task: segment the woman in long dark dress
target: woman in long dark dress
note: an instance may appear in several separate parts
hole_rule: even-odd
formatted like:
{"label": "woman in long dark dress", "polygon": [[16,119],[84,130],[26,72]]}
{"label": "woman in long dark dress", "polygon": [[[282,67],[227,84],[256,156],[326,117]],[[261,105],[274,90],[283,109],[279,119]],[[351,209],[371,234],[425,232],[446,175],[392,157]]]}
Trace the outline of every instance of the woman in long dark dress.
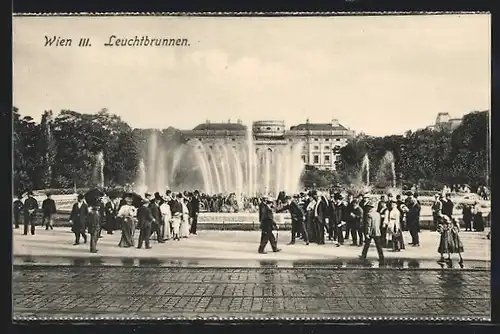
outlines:
{"label": "woman in long dark dress", "polygon": [[485,224],[480,204],[477,202],[474,203],[473,214],[473,227],[476,232],[483,232],[485,228]]}
{"label": "woman in long dark dress", "polygon": [[121,219],[122,223],[121,224],[122,233],[121,238],[119,243],[119,247],[126,247],[124,248],[134,247],[134,239],[133,237],[135,229],[135,225],[137,210],[132,204],[133,200],[132,197],[126,197],[126,204],[121,207],[119,211],[117,216]]}
{"label": "woman in long dark dress", "polygon": [[464,248],[459,236],[459,226],[456,220],[451,220],[448,216],[444,215],[440,215],[439,220],[438,231],[440,234],[440,241],[438,249],[438,253],[440,254],[440,262],[444,261],[444,253],[448,254],[447,260],[451,262],[451,254],[458,253],[460,260],[459,264],[463,264],[463,259],[461,253],[464,253]]}

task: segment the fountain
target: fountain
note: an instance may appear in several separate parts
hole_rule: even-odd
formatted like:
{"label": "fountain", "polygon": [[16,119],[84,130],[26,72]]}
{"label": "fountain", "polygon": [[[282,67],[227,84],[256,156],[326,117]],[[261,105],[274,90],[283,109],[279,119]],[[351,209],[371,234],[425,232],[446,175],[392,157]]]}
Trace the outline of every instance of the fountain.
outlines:
{"label": "fountain", "polygon": [[145,161],[141,159],[139,163],[138,177],[137,178],[135,191],[140,194],[144,194],[147,190],[146,179],[146,170],[144,162]]}
{"label": "fountain", "polygon": [[264,194],[277,193],[281,190],[291,193],[298,192],[300,185],[300,179],[304,166],[301,157],[302,143],[296,143],[279,144],[279,146],[261,147],[254,140],[251,127],[248,127],[246,136],[239,141],[231,141],[223,139],[207,142],[203,142],[197,139],[193,139],[188,143],[169,143],[160,141],[157,134],[153,133],[147,140],[147,149],[139,167],[139,174],[137,180],[137,191],[164,192],[167,188],[176,191],[192,190],[196,189],[209,194],[225,194],[234,193],[237,201],[241,203],[242,195],[249,196]]}
{"label": "fountain", "polygon": [[400,189],[397,188],[396,180],[395,163],[395,159],[393,153],[388,150],[383,157],[380,163],[379,169],[377,175],[377,179],[379,183],[387,187],[387,192],[394,195],[400,193]]}
{"label": "fountain", "polygon": [[366,186],[369,186],[370,184],[370,166],[368,154],[365,154],[362,161],[361,170],[361,183],[363,183],[363,171],[365,172],[366,178]]}
{"label": "fountain", "polygon": [[98,187],[102,189],[104,188],[104,168],[105,164],[103,152],[101,150],[96,156],[96,161],[93,170],[93,184]]}
{"label": "fountain", "polygon": [[355,195],[362,194],[366,194],[370,192],[372,188],[370,181],[370,163],[368,154],[365,154],[361,162],[361,166],[357,178],[354,179],[350,185],[349,189],[351,193]]}

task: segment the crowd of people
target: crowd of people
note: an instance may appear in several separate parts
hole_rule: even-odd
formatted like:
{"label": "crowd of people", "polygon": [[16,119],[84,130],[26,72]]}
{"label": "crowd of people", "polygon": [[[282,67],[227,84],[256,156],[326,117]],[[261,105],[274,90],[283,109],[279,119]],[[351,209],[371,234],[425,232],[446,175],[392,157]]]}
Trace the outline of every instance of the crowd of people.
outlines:
{"label": "crowd of people", "polygon": [[[197,220],[200,210],[199,191],[185,195],[181,193],[175,194],[168,190],[164,196],[158,193],[145,195],[139,199],[136,194],[126,194],[121,197],[111,194],[104,201],[104,196],[99,196],[91,200],[86,200],[83,194],[77,195],[77,201],[73,205],[69,217],[69,222],[75,237],[74,245],[80,245],[80,242],[87,243],[90,235],[90,251],[96,254],[98,239],[102,237],[103,230],[112,235],[116,230],[121,230],[121,237],[118,247],[135,247],[134,238],[135,232],[139,229],[139,236],[137,248],[151,248],[150,240],[152,236],[159,244],[169,240],[179,241],[183,238],[187,238],[190,234],[197,235]],[[22,220],[24,228],[24,235],[28,235],[28,228],[31,232],[31,236],[35,234],[36,218],[36,213],[39,209],[39,205],[31,190],[24,202],[21,195],[14,202],[14,220],[15,228],[18,228]],[[57,212],[55,203],[49,192],[46,199],[42,203],[42,224],[47,229],[53,229],[53,215]]]}
{"label": "crowd of people", "polygon": [[[312,190],[288,197],[283,191],[275,198],[260,196],[245,199],[244,203],[258,211],[262,238],[257,252],[265,254],[265,247],[269,241],[274,252],[280,251],[273,233],[278,227],[273,214],[289,211],[292,223],[290,244],[294,244],[298,239],[304,241],[306,245],[310,243],[325,244],[325,239],[333,241],[337,247],[343,246],[351,239],[351,246],[362,247],[361,257],[365,259],[370,245],[373,240],[380,260],[384,260],[384,249],[399,252],[407,247],[402,231],[409,231],[411,238],[410,246],[419,248],[420,218],[421,205],[417,193],[409,191],[404,198],[400,195],[384,194],[376,201],[366,194],[355,196],[338,192],[322,192]],[[69,220],[75,237],[74,246],[87,242],[87,232],[90,236],[90,252],[97,252],[97,243],[104,229],[109,235],[121,229],[120,247],[151,248],[151,238],[161,244],[171,239],[178,241],[197,233],[198,216],[202,208],[211,211],[221,206],[238,207],[238,202],[234,193],[227,196],[217,195],[211,196],[194,191],[175,194],[168,190],[163,194],[158,193],[141,196],[134,194],[97,196],[93,201],[86,200],[84,195],[79,195],[71,210]],[[463,247],[458,234],[460,230],[458,222],[453,218],[455,206],[449,192],[436,195],[432,208],[433,216],[433,229],[441,234],[438,250],[442,258],[447,254],[459,253],[460,260]],[[28,235],[28,227],[35,235],[35,213],[40,207],[30,191],[26,200],[19,197],[14,203],[15,228],[19,228],[22,215],[24,219],[24,234]],[[480,204],[476,202],[472,205],[462,204],[462,213],[466,231],[484,231],[484,221]],[[54,201],[49,193],[41,205],[42,224],[47,230],[52,228],[52,217],[57,211]],[[138,244],[134,243],[135,230],[139,230]]]}

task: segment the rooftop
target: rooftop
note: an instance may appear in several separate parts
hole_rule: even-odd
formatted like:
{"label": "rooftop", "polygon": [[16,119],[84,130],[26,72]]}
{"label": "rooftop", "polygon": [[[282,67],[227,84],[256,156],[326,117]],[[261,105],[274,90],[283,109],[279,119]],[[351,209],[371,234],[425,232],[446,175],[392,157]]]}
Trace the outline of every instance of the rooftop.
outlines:
{"label": "rooftop", "polygon": [[333,125],[330,123],[303,123],[298,125],[290,127],[290,130],[317,130],[321,131],[340,130],[349,130],[341,124]]}
{"label": "rooftop", "polygon": [[237,123],[204,123],[197,126],[192,130],[212,131],[216,130],[223,131],[246,131],[247,127],[245,125]]}

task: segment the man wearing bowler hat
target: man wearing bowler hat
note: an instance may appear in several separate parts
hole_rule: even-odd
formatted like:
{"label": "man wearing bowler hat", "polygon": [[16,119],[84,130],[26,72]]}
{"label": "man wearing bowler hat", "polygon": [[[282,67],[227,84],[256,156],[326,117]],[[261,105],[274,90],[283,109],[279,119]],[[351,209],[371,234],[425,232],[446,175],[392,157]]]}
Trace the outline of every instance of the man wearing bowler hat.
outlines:
{"label": "man wearing bowler hat", "polygon": [[274,228],[276,230],[279,228],[274,220],[274,216],[272,211],[271,204],[273,203],[273,199],[269,197],[265,197],[263,200],[263,203],[261,207],[261,213],[260,217],[261,219],[260,223],[261,227],[261,239],[260,244],[258,249],[258,253],[263,254],[267,253],[264,250],[268,242],[270,241],[273,252],[277,252],[282,251],[277,248],[277,242],[272,232]]}
{"label": "man wearing bowler hat", "polygon": [[138,243],[138,249],[142,248],[144,242],[147,250],[151,248],[150,244],[150,240],[152,225],[155,218],[153,216],[150,207],[149,208],[150,202],[147,198],[142,201],[142,206],[138,208],[137,213],[138,224],[140,232]]}
{"label": "man wearing bowler hat", "polygon": [[295,244],[296,237],[298,229],[304,231],[304,240],[306,243],[306,245],[309,245],[308,235],[307,234],[307,230],[305,227],[305,214],[302,209],[298,203],[299,196],[298,194],[293,196],[293,200],[290,196],[284,196],[285,205],[280,209],[276,211],[277,213],[282,212],[287,210],[290,212],[292,224],[291,233],[291,242],[288,244]]}
{"label": "man wearing bowler hat", "polygon": [[35,233],[35,218],[36,212],[39,208],[37,200],[33,197],[33,192],[29,190],[28,194],[28,198],[24,201],[23,207],[24,217],[24,235],[28,235],[28,226],[30,226],[31,234],[32,235],[36,234]]}

